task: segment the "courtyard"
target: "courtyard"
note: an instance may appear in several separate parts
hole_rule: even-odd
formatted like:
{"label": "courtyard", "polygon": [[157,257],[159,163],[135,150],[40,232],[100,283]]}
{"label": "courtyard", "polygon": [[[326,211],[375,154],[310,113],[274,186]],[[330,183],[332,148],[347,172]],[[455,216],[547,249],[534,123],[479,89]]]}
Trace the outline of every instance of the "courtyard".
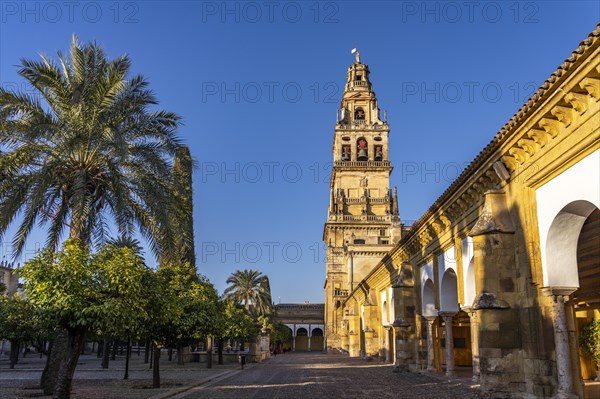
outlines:
{"label": "courtyard", "polygon": [[[317,352],[288,352],[258,364],[249,364],[242,370],[236,365],[216,365],[209,370],[199,363],[189,363],[178,367],[175,360],[169,362],[165,356],[161,360],[163,387],[157,390],[151,389],[151,371],[143,361],[143,356],[132,355],[130,380],[123,380],[124,359],[119,356],[106,371],[100,368],[100,360],[93,355],[82,355],[73,383],[72,398],[99,399],[123,398],[130,399],[202,398],[219,399],[269,398],[279,399],[324,398],[431,398],[466,399],[483,397],[469,379],[448,380],[437,374],[393,373],[393,366],[375,360],[367,361],[342,355]],[[37,356],[32,356],[21,360],[14,370],[9,370],[5,359],[0,364],[0,399],[16,398],[44,397],[37,386],[44,362]]]}

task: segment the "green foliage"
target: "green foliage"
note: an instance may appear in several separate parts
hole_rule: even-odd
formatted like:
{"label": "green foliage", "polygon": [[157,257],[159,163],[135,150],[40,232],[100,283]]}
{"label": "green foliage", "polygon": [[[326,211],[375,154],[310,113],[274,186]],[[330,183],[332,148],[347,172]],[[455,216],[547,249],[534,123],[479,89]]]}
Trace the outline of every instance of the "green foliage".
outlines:
{"label": "green foliage", "polygon": [[14,238],[15,257],[20,255],[35,224],[49,225],[46,246],[58,248],[65,225],[70,227],[70,237],[78,238],[87,243],[105,243],[108,216],[115,222],[120,235],[131,235],[136,225],[149,243],[155,255],[165,256],[173,247],[175,232],[168,214],[172,211],[171,162],[180,144],[175,132],[180,123],[180,117],[174,113],[149,109],[158,102],[142,75],[130,76],[131,61],[127,55],[108,60],[102,46],[95,43],[82,44],[73,36],[68,57],[59,52],[57,61],[44,55],[40,61],[22,59],[19,75],[37,91],[36,96],[0,87],[0,145],[5,151],[0,153],[0,240],[17,217],[20,222]]}
{"label": "green foliage", "polygon": [[35,315],[31,304],[20,295],[16,294],[11,297],[4,295],[0,295],[0,338],[6,339],[15,342],[31,341],[36,338],[38,334]]}
{"label": "green foliage", "polygon": [[272,325],[270,339],[272,343],[281,344],[287,342],[292,342],[292,331],[288,327],[281,323],[277,322]]}
{"label": "green foliage", "polygon": [[592,322],[584,327],[580,333],[579,338],[579,345],[582,350],[583,354],[588,356],[592,358],[598,368],[600,368],[600,320],[593,320]]}
{"label": "green foliage", "polygon": [[245,309],[255,316],[268,315],[272,312],[271,295],[268,277],[255,270],[250,270],[246,269],[242,271],[237,271],[230,276],[226,282],[231,285],[224,291],[225,298],[244,305]]}
{"label": "green foliage", "polygon": [[222,301],[222,317],[220,321],[222,328],[220,335],[221,338],[227,338],[245,340],[251,339],[257,335],[259,331],[259,327],[254,319],[250,316],[246,310],[236,303],[229,301]]}
{"label": "green foliage", "polygon": [[134,253],[131,249],[108,246],[94,254],[90,253],[89,247],[74,239],[68,239],[56,254],[47,248],[18,271],[24,280],[24,289],[31,304],[56,325],[64,328],[98,332],[110,335],[126,335],[145,323],[148,316],[147,310],[149,298],[144,283],[152,273]]}
{"label": "green foliage", "polygon": [[150,298],[148,308],[149,319],[145,326],[144,334],[152,338],[155,343],[160,346],[186,344],[194,340],[215,334],[218,325],[215,321],[219,313],[217,306],[217,293],[211,283],[202,276],[198,275],[194,267],[188,262],[172,262],[161,265],[148,283]]}

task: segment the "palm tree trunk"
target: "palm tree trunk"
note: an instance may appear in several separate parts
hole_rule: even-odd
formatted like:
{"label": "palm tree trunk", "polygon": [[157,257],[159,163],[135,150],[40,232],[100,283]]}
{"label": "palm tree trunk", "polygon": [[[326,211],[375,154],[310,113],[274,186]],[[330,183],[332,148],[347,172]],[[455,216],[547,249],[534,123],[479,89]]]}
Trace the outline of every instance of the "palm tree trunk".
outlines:
{"label": "palm tree trunk", "polygon": [[57,378],[56,385],[54,390],[53,399],[69,399],[72,385],[72,381],[75,370],[84,342],[84,331],[80,330],[69,330],[68,335],[68,343],[66,349],[66,355],[62,360]]}
{"label": "palm tree trunk", "polygon": [[67,348],[69,336],[67,330],[60,328],[56,331],[54,339],[50,344],[49,351],[44,369],[41,376],[40,385],[45,395],[52,395],[57,381],[59,370]]}

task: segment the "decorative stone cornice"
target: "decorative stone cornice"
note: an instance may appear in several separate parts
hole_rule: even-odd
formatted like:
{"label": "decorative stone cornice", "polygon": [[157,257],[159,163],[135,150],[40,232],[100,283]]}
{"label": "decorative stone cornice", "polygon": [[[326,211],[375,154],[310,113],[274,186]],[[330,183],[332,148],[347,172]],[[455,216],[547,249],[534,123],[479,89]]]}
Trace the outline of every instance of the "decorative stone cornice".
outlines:
{"label": "decorative stone cornice", "polygon": [[[558,67],[537,91],[505,125],[451,185],[413,225],[411,231],[399,242],[398,247],[402,247],[409,256],[415,255],[429,244],[433,238],[450,226],[436,216],[440,209],[446,209],[447,218],[452,222],[474,206],[480,204],[485,192],[498,187],[501,180],[491,167],[482,171],[482,167],[495,153],[511,173],[560,134],[563,129],[572,123],[575,113],[581,114],[587,111],[591,100],[600,101],[600,78],[587,76],[578,83],[579,88],[587,93],[578,92],[577,88],[561,93],[558,85],[564,81],[567,71],[593,55],[600,45],[600,23],[580,45],[565,62]],[[544,115],[529,129],[525,129],[520,138],[513,136],[524,122],[530,120],[533,113],[539,109],[539,104],[558,92],[562,97],[550,111]],[[501,147],[510,137],[514,144],[504,149],[498,154]],[[596,75],[600,72],[600,66],[594,69]]]}

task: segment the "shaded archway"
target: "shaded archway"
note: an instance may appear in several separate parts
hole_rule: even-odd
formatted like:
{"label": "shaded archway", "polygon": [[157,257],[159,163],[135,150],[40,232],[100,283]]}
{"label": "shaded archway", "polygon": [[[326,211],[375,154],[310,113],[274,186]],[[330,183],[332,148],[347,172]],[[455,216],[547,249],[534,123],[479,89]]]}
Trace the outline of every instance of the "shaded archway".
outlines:
{"label": "shaded archway", "polygon": [[323,341],[324,337],[323,330],[320,328],[314,328],[311,333],[311,337],[310,348],[311,351],[322,351],[323,349]]}
{"label": "shaded archway", "polygon": [[587,218],[593,211],[597,209],[595,205],[590,202],[583,200],[578,200],[570,203],[564,207],[555,217],[548,231],[545,252],[546,256],[545,275],[545,285],[549,287],[579,287],[579,282],[577,260],[577,247],[581,230]]}
{"label": "shaded archway", "polygon": [[458,295],[457,278],[456,274],[453,269],[447,269],[444,273],[441,283],[440,308],[440,312],[458,312],[459,309],[458,304]]}
{"label": "shaded archway", "polygon": [[575,200],[562,207],[552,220],[546,235],[545,245],[542,249],[544,280],[547,293],[553,297],[553,321],[556,356],[559,360],[556,365],[558,372],[558,393],[576,392],[579,396],[590,397],[583,382],[595,374],[594,366],[575,354],[579,352],[577,336],[582,327],[599,315],[593,311],[600,306],[600,273],[597,261],[600,253],[595,242],[600,236],[600,231],[597,226],[598,208],[591,202],[584,200]]}
{"label": "shaded archway", "polygon": [[432,279],[427,279],[423,286],[422,295],[422,315],[426,317],[430,316],[435,317],[437,316],[437,310],[435,307],[435,300],[434,285]]}
{"label": "shaded archway", "polygon": [[[592,212],[585,220],[580,231],[577,243],[577,252],[576,254],[579,284],[579,288],[572,294],[573,300],[575,328],[579,336],[584,327],[594,320],[600,318],[600,210],[596,208]],[[591,382],[596,376],[596,367],[593,361],[588,357],[580,354],[579,359],[580,374],[583,380]],[[589,398],[593,397],[592,392],[586,392],[584,397]],[[588,391],[592,385],[588,385]]]}
{"label": "shaded archway", "polygon": [[308,331],[304,328],[298,328],[296,332],[296,336],[295,341],[296,339],[295,350],[298,351],[308,351]]}

